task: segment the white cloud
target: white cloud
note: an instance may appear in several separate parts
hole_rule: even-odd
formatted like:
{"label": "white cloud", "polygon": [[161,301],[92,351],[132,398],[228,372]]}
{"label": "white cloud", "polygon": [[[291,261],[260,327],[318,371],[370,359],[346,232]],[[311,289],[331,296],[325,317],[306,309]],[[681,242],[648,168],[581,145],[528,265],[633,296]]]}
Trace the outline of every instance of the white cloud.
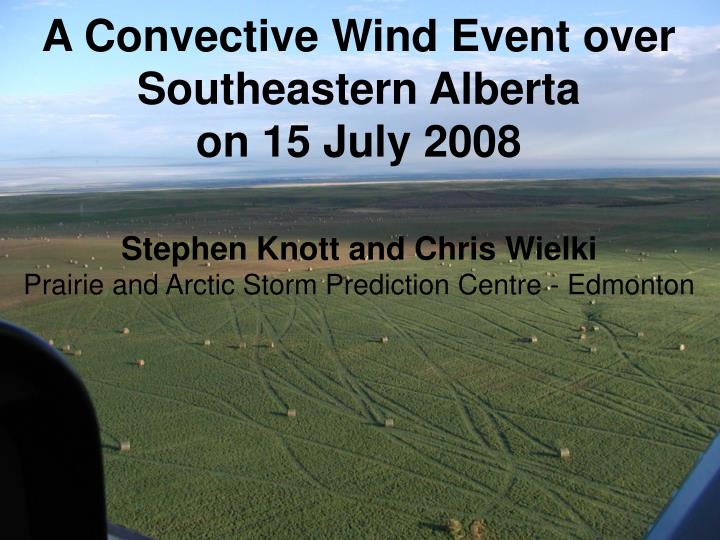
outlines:
{"label": "white cloud", "polygon": [[21,10],[25,10],[37,8],[60,8],[67,7],[67,2],[59,0],[29,0],[15,6],[14,5],[14,9]]}
{"label": "white cloud", "polygon": [[[718,57],[720,26],[679,27],[668,54],[618,53],[594,54],[503,55],[484,53],[458,54],[449,59],[401,53],[389,54],[257,55],[213,57],[202,72],[165,73],[166,78],[206,79],[243,69],[248,77],[292,79],[334,78],[340,71],[355,79],[413,78],[418,85],[418,104],[414,106],[373,105],[364,107],[316,106],[144,106],[138,102],[136,81],[93,94],[0,99],[0,159],[79,156],[116,156],[141,161],[162,157],[167,163],[196,161],[204,166],[212,163],[218,176],[339,175],[356,172],[359,164],[367,174],[387,174],[420,171],[427,173],[543,166],[556,168],[623,163],[660,164],[677,161],[718,166],[720,146],[720,100],[716,94],[720,84],[720,64]],[[564,107],[539,105],[491,106],[427,105],[427,101],[439,71],[479,71],[491,78],[534,79],[551,72],[556,79],[575,78],[580,84],[580,105]],[[512,160],[430,160],[423,158],[425,126],[435,123],[491,124],[517,123],[521,131],[522,153]],[[390,169],[386,161],[325,160],[318,151],[324,142],[329,142],[335,125],[341,121],[359,131],[370,130],[380,121],[389,129],[413,132],[413,140],[402,167]],[[311,126],[313,153],[303,160],[269,159],[263,131],[275,124],[284,125],[303,122]],[[250,158],[207,162],[196,157],[195,144],[198,134],[210,130],[218,132],[242,130],[250,135]],[[24,175],[32,179],[39,171],[20,167],[12,173],[13,178]],[[182,171],[182,177],[207,174],[207,169],[192,167]],[[118,181],[112,172],[95,173],[95,177]],[[157,179],[163,170],[154,169],[141,174]],[[7,168],[0,169],[0,187],[8,179]],[[167,168],[170,175],[178,169]]]}

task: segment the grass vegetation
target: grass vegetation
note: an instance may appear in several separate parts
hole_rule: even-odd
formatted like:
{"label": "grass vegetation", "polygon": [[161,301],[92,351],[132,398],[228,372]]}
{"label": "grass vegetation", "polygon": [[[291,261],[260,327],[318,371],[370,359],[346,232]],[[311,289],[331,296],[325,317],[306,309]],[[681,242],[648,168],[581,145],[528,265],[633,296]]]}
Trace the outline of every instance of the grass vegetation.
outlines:
{"label": "grass vegetation", "polygon": [[[720,184],[714,179],[653,180],[453,184],[11,197],[0,199],[0,257],[3,299],[0,315],[64,346],[93,396],[102,430],[110,520],[158,538],[640,538],[720,427],[720,335],[716,324],[720,287],[720,262],[712,249],[720,238]],[[395,234],[501,238],[504,234],[597,234],[599,258],[596,262],[509,262],[506,254],[487,261],[366,263],[342,269],[352,277],[373,277],[379,272],[451,278],[472,269],[491,279],[515,274],[561,285],[534,297],[469,297],[454,293],[446,297],[297,296],[265,297],[147,296],[47,299],[21,297],[21,275],[49,263],[48,276],[81,271],[70,259],[88,263],[91,276],[168,274],[172,268],[150,263],[124,263],[119,256],[121,235],[143,233],[168,237],[249,238],[261,233],[311,239],[328,234],[347,239],[386,239]],[[566,274],[581,271],[620,277],[658,274],[695,279],[694,297],[598,297],[596,302],[566,295]],[[254,262],[213,265],[212,271],[242,276]],[[180,268],[186,274],[208,273],[198,263]],[[317,279],[327,269],[312,262]],[[264,270],[285,272],[286,262]],[[561,459],[561,449],[568,449],[572,459]]]}

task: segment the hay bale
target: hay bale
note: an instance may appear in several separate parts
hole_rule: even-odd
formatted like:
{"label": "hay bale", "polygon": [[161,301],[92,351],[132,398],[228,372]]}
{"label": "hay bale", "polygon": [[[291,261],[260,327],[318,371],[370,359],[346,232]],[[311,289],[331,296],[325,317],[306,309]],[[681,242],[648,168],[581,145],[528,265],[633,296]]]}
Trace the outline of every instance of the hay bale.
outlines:
{"label": "hay bale", "polygon": [[127,335],[130,334],[130,329],[126,327],[122,329],[122,333],[123,335]]}
{"label": "hay bale", "polygon": [[82,350],[78,349],[74,352],[74,356],[81,356],[82,354]]}
{"label": "hay bale", "polygon": [[211,340],[207,339],[205,339],[203,343],[204,347],[205,345],[206,347],[211,345]]}
{"label": "hay bale", "polygon": [[587,332],[587,327],[585,325],[581,325],[579,328],[579,330],[582,334],[583,333]]}
{"label": "hay bale", "polygon": [[587,338],[587,334],[583,334],[585,333],[581,334],[580,335],[579,337],[580,341],[585,341]]}
{"label": "hay bale", "polygon": [[537,343],[538,341],[538,337],[534,335],[533,335],[529,337],[528,340],[529,343]]}
{"label": "hay bale", "polygon": [[309,267],[308,267],[307,271],[310,272],[314,271],[313,270],[313,267],[311,266]]}
{"label": "hay bale", "polygon": [[242,341],[238,343],[237,348],[240,349],[246,349],[247,347],[247,345],[245,341]]}
{"label": "hay bale", "polygon": [[130,441],[126,440],[124,440],[119,442],[118,448],[120,452],[129,452],[130,450]]}
{"label": "hay bale", "polygon": [[294,409],[287,409],[286,413],[287,417],[291,418],[295,418],[297,415],[297,411]]}
{"label": "hay bale", "polygon": [[449,518],[446,524],[446,528],[449,533],[455,538],[459,538],[463,531],[462,523],[458,520],[453,518]]}
{"label": "hay bale", "polygon": [[275,347],[274,341],[270,341],[268,346],[269,346],[270,349],[274,349]]}
{"label": "hay bale", "polygon": [[384,344],[387,343],[388,343],[389,339],[387,336],[382,336],[380,340],[380,342]]}
{"label": "hay bale", "polygon": [[70,352],[71,350],[71,346],[68,344],[67,344],[63,346],[63,351],[66,352]]}
{"label": "hay bale", "polygon": [[589,352],[595,354],[593,353],[597,353],[597,348],[596,346],[593,346],[589,347]]}
{"label": "hay bale", "polygon": [[384,425],[387,428],[393,428],[394,426],[394,419],[390,418],[386,419],[385,418]]}
{"label": "hay bale", "polygon": [[686,345],[681,343],[679,346],[679,351],[685,351],[686,349]]}
{"label": "hay bale", "polygon": [[53,339],[49,339],[48,342],[49,346],[54,346],[54,341]]}
{"label": "hay bale", "polygon": [[145,360],[143,359],[137,359],[135,363],[137,367],[144,367],[145,365]]}
{"label": "hay bale", "polygon": [[566,461],[570,459],[571,455],[569,448],[565,447],[563,447],[559,449],[559,455],[561,459],[566,460]]}
{"label": "hay bale", "polygon": [[468,531],[470,540],[484,540],[487,536],[487,527],[485,521],[481,519],[479,520],[476,519],[471,522]]}
{"label": "hay bale", "polygon": [[592,328],[593,331],[596,332],[600,331],[600,327],[598,325],[594,325]]}
{"label": "hay bale", "polygon": [[595,301],[594,299],[590,301],[590,305],[596,305],[596,299]]}
{"label": "hay bale", "polygon": [[637,337],[640,338],[644,337],[645,335],[646,334],[642,331],[638,331],[640,332],[637,332]]}

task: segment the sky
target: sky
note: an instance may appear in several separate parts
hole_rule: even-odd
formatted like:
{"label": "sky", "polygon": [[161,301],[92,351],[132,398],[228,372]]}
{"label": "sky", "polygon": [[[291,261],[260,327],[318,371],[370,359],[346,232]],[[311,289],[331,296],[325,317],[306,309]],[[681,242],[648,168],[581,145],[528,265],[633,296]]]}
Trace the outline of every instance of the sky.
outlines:
{"label": "sky", "polygon": [[[47,186],[120,186],[134,182],[171,182],[210,178],[233,180],[315,178],[472,175],[501,177],[513,170],[534,171],[631,169],[720,171],[720,1],[702,1],[546,1],[475,1],[359,0],[344,2],[323,0],[262,2],[207,0],[201,3],[179,1],[1,0],[0,15],[0,192]],[[412,78],[418,86],[417,105],[325,106],[205,106],[143,105],[137,98],[139,75],[148,70],[160,71],[167,79],[212,79],[241,70],[254,79],[333,78],[343,71],[352,79]],[[219,29],[265,18],[274,26],[313,26],[319,34],[319,48],[311,53],[187,52],[92,52],[84,40],[87,23],[99,17],[111,20],[117,29],[127,26],[209,26]],[[428,105],[428,97],[440,71],[454,72],[479,71],[491,79],[537,79],[550,72],[556,79],[576,79],[580,89],[579,106],[520,105],[516,106]],[[452,52],[452,18],[476,18],[482,26],[555,26],[562,19],[570,26],[570,52]],[[439,49],[434,53],[372,52],[340,52],[333,35],[331,19],[382,18],[384,24],[416,27],[437,19]],[[522,149],[517,158],[425,158],[425,127],[433,124],[518,125]],[[358,132],[372,131],[382,122],[388,131],[411,132],[411,142],[400,166],[390,167],[388,158],[330,159],[321,153],[322,144],[332,141],[339,122]],[[676,26],[668,52],[609,51],[593,55],[582,48],[582,34],[589,26]],[[304,159],[270,158],[266,129],[295,123],[310,125],[311,153]],[[197,137],[204,132],[242,131],[250,137],[248,157],[204,159],[196,151]],[[63,18],[74,51],[41,50],[54,18]]]}

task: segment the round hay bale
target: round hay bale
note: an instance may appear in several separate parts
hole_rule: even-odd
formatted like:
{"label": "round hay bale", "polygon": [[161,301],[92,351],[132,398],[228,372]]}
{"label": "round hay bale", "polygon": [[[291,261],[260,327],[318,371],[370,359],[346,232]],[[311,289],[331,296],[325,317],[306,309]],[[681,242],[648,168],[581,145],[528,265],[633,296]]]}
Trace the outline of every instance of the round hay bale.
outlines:
{"label": "round hay bale", "polygon": [[82,350],[78,349],[74,352],[74,356],[82,356]]}
{"label": "round hay bale", "polygon": [[387,428],[393,428],[395,424],[394,423],[394,419],[390,418],[386,419],[385,418],[384,425]]}
{"label": "round hay bale", "polygon": [[203,343],[204,347],[205,345],[206,347],[211,345],[211,340],[207,339],[205,339]]}
{"label": "round hay bale", "polygon": [[54,346],[54,340],[49,338],[48,343],[51,347]]}
{"label": "round hay bale", "polygon": [[463,528],[462,523],[458,520],[453,518],[449,518],[446,524],[446,530],[454,537],[460,537],[463,533]]}
{"label": "round hay bale", "polygon": [[485,521],[481,519],[476,519],[471,522],[468,530],[470,540],[482,540],[487,538],[487,527]]}
{"label": "round hay bale", "polygon": [[297,415],[297,411],[294,409],[287,409],[286,415],[290,418],[295,418]]}
{"label": "round hay bale", "polygon": [[595,301],[594,299],[590,301],[590,305],[596,305],[596,299]]}
{"label": "round hay bale", "polygon": [[590,347],[589,348],[589,352],[595,354],[593,353],[597,353],[597,349],[598,350],[596,346],[592,346]]}
{"label": "round hay bale", "polygon": [[269,343],[269,347],[270,349],[274,349],[275,347],[274,341],[270,341]]}
{"label": "round hay bale", "polygon": [[529,343],[537,343],[538,341],[538,337],[534,335],[533,335],[529,337],[528,340]]}
{"label": "round hay bale", "polygon": [[389,339],[387,336],[382,336],[380,340],[382,344],[388,343]]}
{"label": "round hay bale", "polygon": [[679,351],[685,351],[686,349],[686,345],[681,343],[679,346]]}
{"label": "round hay bale", "polygon": [[130,441],[126,440],[124,440],[119,442],[118,449],[121,452],[129,452],[130,450]]}
{"label": "round hay bale", "polygon": [[143,359],[137,359],[135,362],[136,366],[140,367],[144,367],[145,365],[145,360]]}
{"label": "round hay bale", "polygon": [[127,335],[130,334],[130,329],[126,327],[122,329],[122,333],[123,335]]}
{"label": "round hay bale", "polygon": [[565,447],[559,449],[559,455],[561,459],[565,460],[569,460],[571,456],[571,454],[569,448]]}
{"label": "round hay bale", "polygon": [[245,341],[241,341],[237,346],[238,349],[246,349],[247,347],[247,345]]}
{"label": "round hay bale", "polygon": [[592,328],[594,332],[596,332],[600,331],[600,327],[598,325],[594,325]]}
{"label": "round hay bale", "polygon": [[70,352],[71,350],[71,346],[68,344],[67,344],[63,346],[63,351],[66,352]]}
{"label": "round hay bale", "polygon": [[644,337],[645,335],[646,334],[642,331],[638,331],[640,332],[637,332],[637,337],[640,338]]}

